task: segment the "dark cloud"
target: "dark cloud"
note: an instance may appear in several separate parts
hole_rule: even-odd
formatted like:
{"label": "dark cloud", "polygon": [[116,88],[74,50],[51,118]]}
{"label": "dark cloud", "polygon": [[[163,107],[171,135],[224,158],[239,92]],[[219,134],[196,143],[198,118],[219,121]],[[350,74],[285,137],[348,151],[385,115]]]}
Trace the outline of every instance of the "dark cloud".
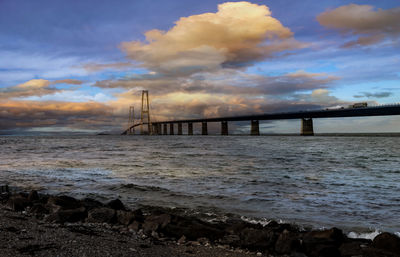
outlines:
{"label": "dark cloud", "polygon": [[384,98],[392,96],[394,94],[391,92],[378,92],[374,93],[366,92],[362,92],[362,93],[358,95],[354,95],[353,97],[358,98],[365,98],[363,97],[372,98]]}
{"label": "dark cloud", "polygon": [[363,46],[372,45],[381,42],[386,39],[394,40],[400,36],[400,7],[385,10],[381,9],[376,9],[370,5],[366,5],[348,4],[350,5],[341,6],[335,9],[326,11],[318,15],[317,19],[321,25],[331,28],[340,30],[343,33],[350,33],[359,37],[356,40],[345,43],[343,47]]}

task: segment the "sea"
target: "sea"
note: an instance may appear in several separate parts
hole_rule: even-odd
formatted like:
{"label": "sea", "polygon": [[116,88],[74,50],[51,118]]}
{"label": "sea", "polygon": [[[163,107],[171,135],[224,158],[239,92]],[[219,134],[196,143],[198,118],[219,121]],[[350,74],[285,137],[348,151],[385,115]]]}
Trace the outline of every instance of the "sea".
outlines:
{"label": "sea", "polygon": [[211,220],[220,220],[233,215],[252,222],[266,222],[273,220],[298,224],[303,227],[320,228],[338,227],[353,237],[375,235],[381,231],[399,233],[400,226],[400,136],[315,136],[311,137],[291,136],[178,136],[49,135],[37,136],[0,136],[0,184],[7,184],[15,190],[38,190],[42,193],[64,194],[79,198],[90,197],[104,202],[118,198],[131,208],[146,206],[160,206],[178,209]]}

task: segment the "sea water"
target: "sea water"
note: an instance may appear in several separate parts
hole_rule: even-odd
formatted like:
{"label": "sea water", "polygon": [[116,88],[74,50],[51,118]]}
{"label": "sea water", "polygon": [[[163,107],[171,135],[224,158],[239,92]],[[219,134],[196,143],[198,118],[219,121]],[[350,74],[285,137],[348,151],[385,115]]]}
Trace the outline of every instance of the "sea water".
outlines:
{"label": "sea water", "polygon": [[133,208],[141,205],[162,206],[176,208],[184,208],[189,212],[214,218],[221,218],[229,214],[239,215],[247,219],[260,221],[279,220],[316,228],[336,226],[346,231],[360,234],[375,230],[394,232],[400,231],[400,137],[365,137],[343,136],[339,137],[321,136],[308,137],[292,136],[91,136],[4,136],[0,137],[0,183],[19,189],[28,190],[35,189],[45,193],[65,194],[80,198],[91,197],[103,201],[119,198]]}

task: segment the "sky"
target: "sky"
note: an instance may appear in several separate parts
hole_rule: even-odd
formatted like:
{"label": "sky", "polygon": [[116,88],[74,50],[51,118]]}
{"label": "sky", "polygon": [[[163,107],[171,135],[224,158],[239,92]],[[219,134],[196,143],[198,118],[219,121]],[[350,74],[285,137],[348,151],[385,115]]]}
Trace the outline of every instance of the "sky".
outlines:
{"label": "sky", "polygon": [[[331,108],[363,102],[373,105],[400,103],[400,2],[396,0],[369,1],[317,0],[276,0],[227,2],[223,1],[165,0],[142,1],[120,0],[111,1],[99,0],[0,0],[0,134],[45,131],[95,132],[108,131],[118,132],[127,127],[129,106],[134,106],[138,117],[142,90],[148,90],[151,102],[151,117],[156,121],[278,112]],[[317,133],[340,132],[400,132],[400,116],[384,117],[322,119],[314,120],[314,129]],[[261,133],[299,133],[300,121],[267,121],[261,123]],[[249,128],[248,124],[230,124],[230,130],[245,133]]]}

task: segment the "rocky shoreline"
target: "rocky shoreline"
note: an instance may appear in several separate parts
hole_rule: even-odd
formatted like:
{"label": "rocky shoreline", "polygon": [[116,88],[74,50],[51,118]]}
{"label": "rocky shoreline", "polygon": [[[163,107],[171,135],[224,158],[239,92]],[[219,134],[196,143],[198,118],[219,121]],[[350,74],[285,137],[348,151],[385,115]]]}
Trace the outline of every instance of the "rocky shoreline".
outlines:
{"label": "rocky shoreline", "polygon": [[400,256],[400,238],[391,233],[382,233],[373,240],[348,238],[340,229],[334,228],[323,230],[305,230],[291,224],[282,224],[272,221],[265,225],[253,224],[237,218],[232,218],[222,222],[207,222],[194,217],[181,215],[170,209],[159,208],[128,210],[121,201],[117,199],[105,204],[89,198],[77,199],[67,196],[39,194],[37,191],[10,193],[7,186],[1,186],[0,205],[0,256],[266,256],[321,257],[342,256],[391,257]]}

